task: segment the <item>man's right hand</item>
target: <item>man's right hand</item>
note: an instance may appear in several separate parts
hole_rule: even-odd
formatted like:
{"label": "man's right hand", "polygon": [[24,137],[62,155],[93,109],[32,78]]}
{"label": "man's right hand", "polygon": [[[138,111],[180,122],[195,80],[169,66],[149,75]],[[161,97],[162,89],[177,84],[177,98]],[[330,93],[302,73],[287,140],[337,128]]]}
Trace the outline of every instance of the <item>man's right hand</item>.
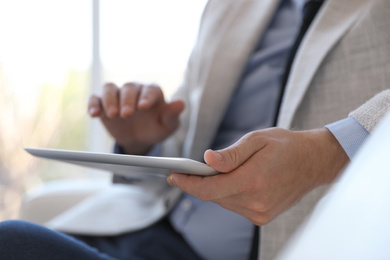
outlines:
{"label": "man's right hand", "polygon": [[127,154],[145,155],[151,148],[155,144],[164,140],[176,130],[179,125],[179,116],[184,108],[184,102],[180,100],[174,101],[167,103],[164,98],[163,92],[159,86],[151,84],[148,85],[136,83],[127,83],[119,89],[115,84],[109,83],[104,85],[102,97],[94,95],[90,97],[88,105],[88,110],[91,117],[99,117],[108,131]]}

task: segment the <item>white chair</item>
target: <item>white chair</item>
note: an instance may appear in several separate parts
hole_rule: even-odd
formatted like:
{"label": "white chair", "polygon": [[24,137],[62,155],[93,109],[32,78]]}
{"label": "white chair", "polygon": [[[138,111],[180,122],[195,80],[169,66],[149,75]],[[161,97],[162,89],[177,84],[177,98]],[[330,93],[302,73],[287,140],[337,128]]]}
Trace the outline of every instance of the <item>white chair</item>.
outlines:
{"label": "white chair", "polygon": [[45,183],[45,185],[32,190],[26,194],[23,200],[20,211],[20,218],[23,220],[30,221],[42,225],[85,199],[108,186],[111,180],[99,179],[76,179],[72,180],[58,180]]}
{"label": "white chair", "polygon": [[307,260],[311,259],[322,260],[343,260],[347,259],[362,260],[374,259],[379,260],[390,259],[390,165],[390,113],[358,153],[356,157],[343,174],[334,188],[318,205],[311,216],[292,238],[289,244],[279,256],[278,260]]}

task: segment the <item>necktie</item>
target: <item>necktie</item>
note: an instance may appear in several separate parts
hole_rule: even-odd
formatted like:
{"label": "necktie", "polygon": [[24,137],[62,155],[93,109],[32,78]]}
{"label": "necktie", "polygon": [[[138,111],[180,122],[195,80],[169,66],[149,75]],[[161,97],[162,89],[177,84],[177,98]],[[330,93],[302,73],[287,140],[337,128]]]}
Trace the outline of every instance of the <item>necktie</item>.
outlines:
{"label": "necktie", "polygon": [[[277,121],[284,92],[286,86],[293,61],[299,46],[304,36],[315,16],[325,0],[311,0],[306,3],[303,8],[302,13],[302,20],[299,31],[297,35],[294,43],[291,49],[289,57],[286,66],[284,76],[282,80],[282,86],[279,100],[277,106],[277,110],[275,116],[274,126],[276,126]],[[259,227],[255,225],[254,236],[250,256],[250,260],[258,260],[259,242]]]}
{"label": "necktie", "polygon": [[276,126],[278,115],[280,111],[280,107],[282,102],[283,96],[288,79],[292,64],[299,46],[304,36],[315,16],[325,0],[311,0],[306,3],[303,8],[302,13],[302,22],[294,43],[291,49],[289,57],[286,66],[284,76],[282,80],[282,86],[276,113],[275,115],[274,126]]}

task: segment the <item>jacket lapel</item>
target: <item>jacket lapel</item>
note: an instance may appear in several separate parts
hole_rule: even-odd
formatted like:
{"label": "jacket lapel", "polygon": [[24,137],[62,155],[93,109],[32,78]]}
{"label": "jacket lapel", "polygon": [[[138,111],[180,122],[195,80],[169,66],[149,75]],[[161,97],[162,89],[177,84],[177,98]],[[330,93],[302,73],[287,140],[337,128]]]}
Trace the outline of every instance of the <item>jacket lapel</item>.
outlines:
{"label": "jacket lapel", "polygon": [[278,123],[278,127],[290,128],[294,116],[313,78],[321,63],[337,42],[351,27],[364,9],[362,7],[366,5],[369,1],[363,0],[328,0],[324,5],[310,27],[297,52],[296,57],[292,66],[290,76],[287,85],[280,112]]}
{"label": "jacket lapel", "polygon": [[[227,106],[249,56],[267,25],[275,9],[278,5],[279,1],[275,0],[250,0],[246,1],[228,0],[223,1],[213,1],[214,8],[221,11],[214,19],[223,18],[224,24],[222,24],[207,36],[212,39],[202,39],[213,46],[205,46],[205,51],[214,48],[210,62],[206,65],[209,66],[207,76],[202,84],[203,86],[192,98],[192,103],[200,106],[194,110],[198,113],[195,116],[196,120],[191,122],[193,127],[190,126],[189,134],[192,138],[187,138],[188,142],[184,146],[184,151],[190,151],[188,157],[193,158],[198,160],[202,160],[204,151],[209,148],[216,132],[223,117]],[[203,50],[201,55],[205,55]]]}

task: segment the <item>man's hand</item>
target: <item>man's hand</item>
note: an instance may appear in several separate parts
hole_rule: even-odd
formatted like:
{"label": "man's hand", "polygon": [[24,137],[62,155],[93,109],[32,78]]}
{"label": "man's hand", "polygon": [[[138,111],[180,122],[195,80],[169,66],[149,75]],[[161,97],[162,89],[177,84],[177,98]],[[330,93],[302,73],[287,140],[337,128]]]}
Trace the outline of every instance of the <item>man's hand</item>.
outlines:
{"label": "man's hand", "polygon": [[127,154],[135,154],[142,155],[146,154],[153,145],[163,140],[173,133],[177,128],[179,124],[179,116],[184,108],[184,104],[181,100],[166,103],[160,87],[156,85],[144,85],[136,83],[128,83],[120,88],[113,84],[109,83],[104,86],[103,93],[101,97],[94,95],[90,97],[88,105],[88,110],[91,117],[99,117],[108,131]]}
{"label": "man's hand", "polygon": [[206,150],[204,157],[207,164],[223,174],[209,177],[200,177],[173,173],[167,178],[170,184],[178,187],[184,191],[205,201],[212,201],[247,218],[258,225],[264,225],[295,204],[306,194],[320,185],[331,183],[349,160],[344,151],[332,134],[326,129],[315,130],[302,132],[296,132],[275,128],[252,132],[246,135],[233,145],[225,149],[217,151]]}

